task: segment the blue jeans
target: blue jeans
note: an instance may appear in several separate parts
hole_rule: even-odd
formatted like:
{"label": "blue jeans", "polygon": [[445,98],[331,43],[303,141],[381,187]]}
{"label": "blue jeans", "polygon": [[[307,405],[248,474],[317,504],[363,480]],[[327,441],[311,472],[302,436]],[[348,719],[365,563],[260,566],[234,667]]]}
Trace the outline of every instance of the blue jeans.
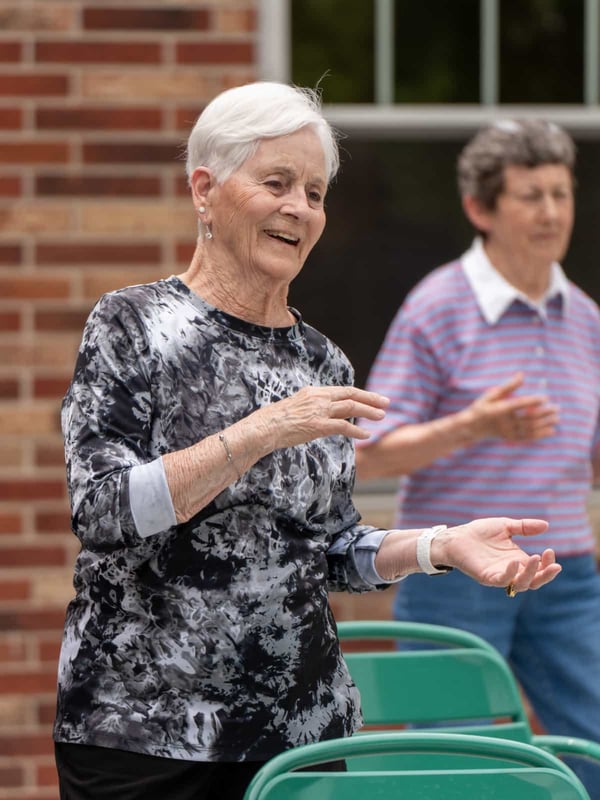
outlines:
{"label": "blue jeans", "polygon": [[[441,576],[412,575],[400,583],[394,603],[394,617],[398,619],[448,625],[471,631],[493,644],[509,661],[539,720],[548,733],[580,737],[600,743],[600,578],[593,555],[558,558],[564,569],[556,579],[539,590],[520,593],[514,598],[508,598],[503,590],[481,586],[458,571]],[[568,761],[586,786],[592,800],[600,800],[600,768],[581,759]]]}

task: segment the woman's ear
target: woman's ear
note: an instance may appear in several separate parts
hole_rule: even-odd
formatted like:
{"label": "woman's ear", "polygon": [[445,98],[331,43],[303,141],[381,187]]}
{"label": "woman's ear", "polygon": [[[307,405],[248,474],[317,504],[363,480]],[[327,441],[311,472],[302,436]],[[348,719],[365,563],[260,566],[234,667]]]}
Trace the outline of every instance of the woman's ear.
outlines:
{"label": "woman's ear", "polygon": [[208,168],[200,166],[193,171],[190,181],[190,185],[194,204],[197,207],[202,205],[206,206],[209,191],[214,183],[212,173]]}
{"label": "woman's ear", "polygon": [[469,195],[463,195],[462,200],[462,206],[465,214],[475,229],[486,234],[490,229],[492,212],[484,207],[476,197]]}

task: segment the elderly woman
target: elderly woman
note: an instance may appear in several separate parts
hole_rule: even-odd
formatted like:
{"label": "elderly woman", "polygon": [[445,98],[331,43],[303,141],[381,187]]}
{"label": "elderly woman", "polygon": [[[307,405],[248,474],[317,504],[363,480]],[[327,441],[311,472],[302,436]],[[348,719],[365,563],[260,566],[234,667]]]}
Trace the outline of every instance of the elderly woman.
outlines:
{"label": "elderly woman", "polygon": [[[600,476],[600,314],[596,303],[567,278],[560,265],[568,248],[573,227],[575,144],[566,131],[544,119],[501,120],[478,131],[463,148],[456,167],[464,212],[479,235],[466,253],[432,272],[410,293],[393,322],[370,375],[368,389],[385,393],[392,399],[385,420],[364,420],[373,439],[358,446],[357,461],[358,476],[406,475],[395,524],[418,528],[421,517],[434,515],[452,526],[477,515],[492,516],[505,507],[518,516],[541,516],[551,523],[536,545],[553,548],[563,567],[561,577],[541,595],[530,594],[510,601],[500,592],[488,591],[456,572],[436,587],[435,598],[423,576],[413,575],[398,588],[393,610],[397,618],[462,627],[486,638],[509,659],[544,729],[552,733],[600,741],[600,584],[587,505],[592,475]],[[592,798],[600,798],[600,769],[590,763],[575,765]]]}
{"label": "elderly woman", "polygon": [[541,586],[560,572],[552,551],[530,556],[512,542],[513,533],[537,534],[546,529],[544,521],[498,518],[476,521],[457,528],[383,532],[362,524],[351,500],[354,475],[353,440],[368,436],[353,418],[382,419],[387,402],[383,396],[352,387],[353,370],[342,352],[287,305],[288,289],[325,227],[324,198],[338,167],[336,140],[312,92],[272,83],[256,83],[226,91],[207,105],[189,137],[187,171],[200,229],[197,248],[187,272],[155,283],[131,287],[103,296],[89,317],[63,413],[73,529],[83,544],[75,570],[76,597],[69,606],[60,663],[58,705],[54,734],[62,800],[241,797],[254,772],[272,755],[298,744],[352,734],[361,724],[358,695],[345,667],[328,603],[328,590],[364,591],[383,587],[409,573],[456,567],[484,584],[524,590]]}

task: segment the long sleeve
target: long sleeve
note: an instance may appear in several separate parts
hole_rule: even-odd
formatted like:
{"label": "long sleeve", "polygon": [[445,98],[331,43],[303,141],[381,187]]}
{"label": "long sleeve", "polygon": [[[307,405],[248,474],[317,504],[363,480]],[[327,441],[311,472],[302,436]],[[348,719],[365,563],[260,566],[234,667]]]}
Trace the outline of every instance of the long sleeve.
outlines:
{"label": "long sleeve", "polygon": [[[130,305],[115,295],[106,295],[94,308],[86,325],[71,385],[63,403],[62,417],[73,530],[88,549],[98,551],[134,545],[140,541],[130,500],[130,479],[133,469],[147,469],[146,465],[155,459],[149,452],[152,420],[151,389],[147,374],[148,346],[140,321]],[[174,523],[174,517],[166,507],[163,519]]]}

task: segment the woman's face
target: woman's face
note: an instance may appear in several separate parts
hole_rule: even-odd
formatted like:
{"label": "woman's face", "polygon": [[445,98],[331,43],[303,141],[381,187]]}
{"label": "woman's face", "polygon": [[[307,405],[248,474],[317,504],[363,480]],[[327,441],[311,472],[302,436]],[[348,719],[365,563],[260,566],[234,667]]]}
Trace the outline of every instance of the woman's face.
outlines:
{"label": "woman's face", "polygon": [[483,229],[487,232],[486,248],[506,257],[517,257],[520,262],[545,267],[562,259],[568,247],[574,219],[573,181],[571,173],[567,167],[561,164],[545,164],[533,168],[513,165],[504,170],[504,188],[498,197],[496,207],[493,211],[484,212]]}
{"label": "woman's face", "polygon": [[214,257],[253,278],[288,284],[300,271],[308,255],[322,234],[325,224],[324,198],[327,190],[327,179],[323,151],[318,135],[311,127],[305,127],[292,134],[261,141],[254,155],[247,159],[237,171],[221,184],[212,186],[207,195],[208,220],[213,234],[211,246]]}

